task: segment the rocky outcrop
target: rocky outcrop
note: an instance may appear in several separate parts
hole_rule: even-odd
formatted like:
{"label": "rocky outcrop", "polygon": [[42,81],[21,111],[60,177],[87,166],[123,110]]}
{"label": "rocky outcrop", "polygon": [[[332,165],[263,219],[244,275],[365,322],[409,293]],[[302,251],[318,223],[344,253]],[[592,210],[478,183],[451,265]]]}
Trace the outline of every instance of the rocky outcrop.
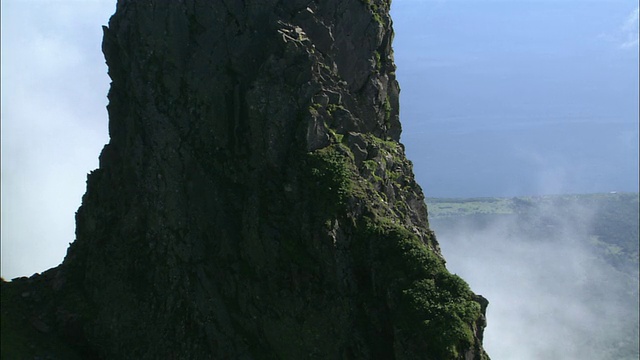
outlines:
{"label": "rocky outcrop", "polygon": [[472,293],[464,281],[446,270],[434,234],[429,229],[424,199],[399,140],[398,90],[391,46],[393,36],[388,0],[311,0],[121,1],[104,32],[103,48],[112,80],[108,106],[110,141],[100,155],[100,167],[89,175],[83,203],[77,213],[76,237],[62,265],[38,277],[3,284],[3,328],[5,298],[31,294],[22,301],[48,335],[75,351],[103,359],[276,359],[487,359],[481,344],[486,300]]}

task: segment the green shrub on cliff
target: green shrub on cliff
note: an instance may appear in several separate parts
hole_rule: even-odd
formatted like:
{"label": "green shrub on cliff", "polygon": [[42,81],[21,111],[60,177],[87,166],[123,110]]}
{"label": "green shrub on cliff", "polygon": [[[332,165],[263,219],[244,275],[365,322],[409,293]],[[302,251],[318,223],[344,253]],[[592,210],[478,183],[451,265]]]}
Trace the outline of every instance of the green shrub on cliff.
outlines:
{"label": "green shrub on cliff", "polygon": [[362,249],[370,262],[374,273],[369,276],[377,280],[372,285],[373,297],[380,296],[381,289],[385,289],[384,297],[391,299],[391,311],[397,322],[396,333],[405,337],[410,343],[413,338],[422,337],[431,353],[438,354],[439,358],[454,358],[458,356],[458,350],[472,346],[474,341],[470,325],[480,317],[480,304],[473,300],[473,294],[464,280],[446,270],[443,260],[427,247],[416,235],[399,225],[383,220],[376,223],[370,222],[365,225],[361,246],[368,247],[368,251]]}

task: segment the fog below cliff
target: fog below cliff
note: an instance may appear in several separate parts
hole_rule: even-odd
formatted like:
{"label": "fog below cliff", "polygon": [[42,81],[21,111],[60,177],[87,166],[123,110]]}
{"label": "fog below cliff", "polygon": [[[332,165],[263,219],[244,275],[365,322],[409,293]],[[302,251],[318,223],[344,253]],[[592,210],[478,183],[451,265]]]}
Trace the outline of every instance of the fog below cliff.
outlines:
{"label": "fog below cliff", "polygon": [[594,214],[593,209],[575,208],[562,212],[552,208],[545,208],[539,210],[556,224],[552,229],[531,230],[535,225],[522,223],[528,219],[518,216],[495,216],[489,221],[481,224],[476,221],[431,218],[431,226],[435,230],[450,271],[456,273],[468,281],[474,291],[488,298],[490,303],[487,313],[488,325],[485,331],[485,348],[493,359],[638,359],[638,282],[637,271],[619,271],[600,257],[588,243],[588,224],[592,222]]}

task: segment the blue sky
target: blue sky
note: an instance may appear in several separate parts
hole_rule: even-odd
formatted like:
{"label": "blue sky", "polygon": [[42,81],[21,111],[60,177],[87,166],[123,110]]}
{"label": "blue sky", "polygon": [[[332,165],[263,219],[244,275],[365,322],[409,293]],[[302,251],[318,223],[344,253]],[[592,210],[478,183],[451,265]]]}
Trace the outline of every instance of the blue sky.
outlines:
{"label": "blue sky", "polygon": [[427,196],[437,197],[507,196],[558,193],[583,193],[638,190],[638,3],[633,1],[439,1],[397,0],[392,4],[396,32],[395,49],[401,93],[401,118],[404,130],[402,140],[406,145],[409,158],[414,162],[416,175]]}

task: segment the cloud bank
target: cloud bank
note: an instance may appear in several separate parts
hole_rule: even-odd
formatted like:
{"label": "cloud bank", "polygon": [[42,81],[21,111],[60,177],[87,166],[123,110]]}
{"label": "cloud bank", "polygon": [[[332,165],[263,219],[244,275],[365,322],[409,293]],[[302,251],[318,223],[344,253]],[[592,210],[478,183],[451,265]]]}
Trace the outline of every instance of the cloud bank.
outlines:
{"label": "cloud bank", "polygon": [[588,229],[594,218],[594,209],[575,207],[568,209],[559,209],[549,206],[539,209],[536,216],[545,216],[555,226],[551,231],[524,224],[523,219],[516,216],[493,217],[491,221],[481,224],[468,220],[453,223],[431,219],[449,268],[469,282],[473,290],[487,297],[490,302],[487,314],[488,326],[485,331],[485,347],[492,358],[506,360],[563,359],[585,359],[602,360],[637,359],[638,354],[629,354],[629,349],[638,349],[637,273],[634,279],[614,268],[599,257],[589,245]]}

